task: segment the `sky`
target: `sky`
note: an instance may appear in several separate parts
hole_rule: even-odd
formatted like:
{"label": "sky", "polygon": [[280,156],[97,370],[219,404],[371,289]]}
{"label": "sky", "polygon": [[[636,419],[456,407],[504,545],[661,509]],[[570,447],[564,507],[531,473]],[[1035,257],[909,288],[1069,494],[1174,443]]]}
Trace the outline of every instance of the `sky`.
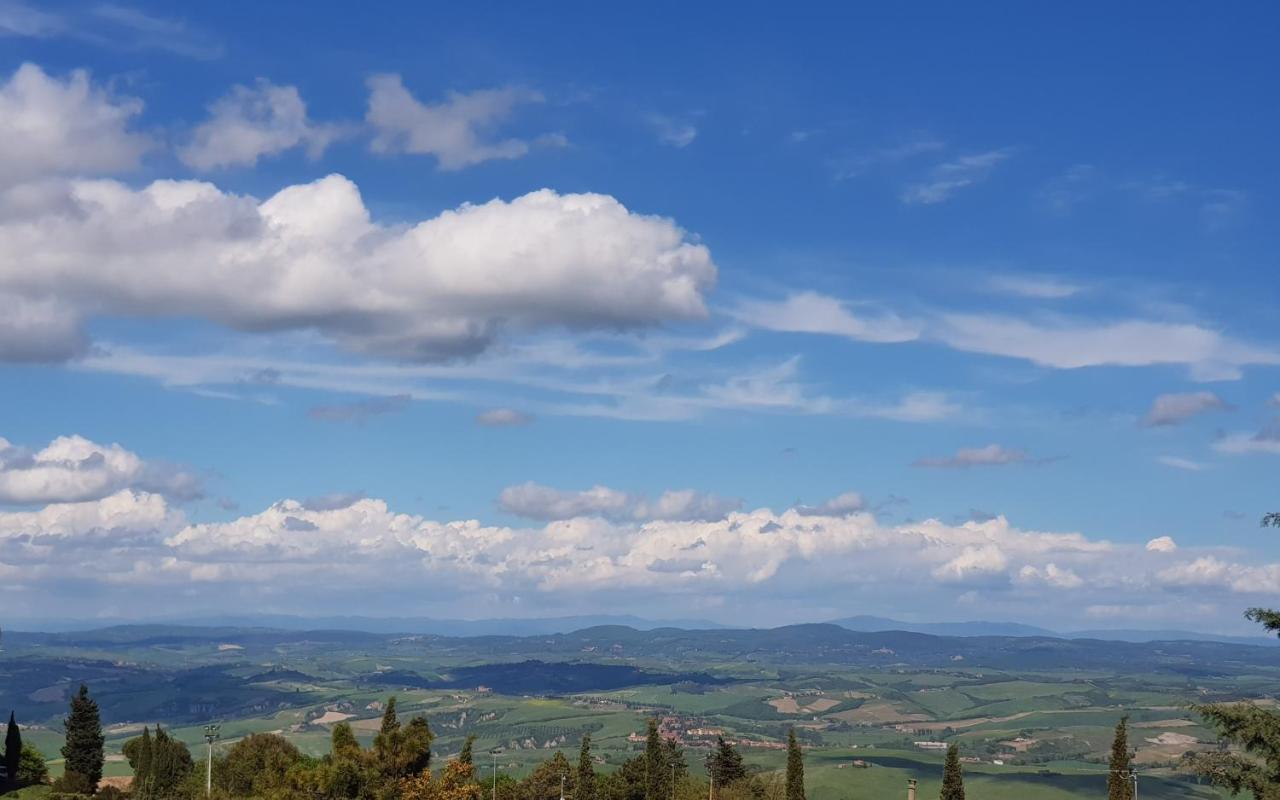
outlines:
{"label": "sky", "polygon": [[633,4],[385,4],[358,11],[344,3],[0,3],[0,623],[248,612],[480,618],[612,613],[762,626],[870,614],[915,621],[1012,620],[1065,629],[1125,627],[1249,631],[1240,613],[1280,594],[1280,544],[1257,521],[1280,506],[1280,326],[1277,53],[1280,13],[1273,5],[955,4]]}

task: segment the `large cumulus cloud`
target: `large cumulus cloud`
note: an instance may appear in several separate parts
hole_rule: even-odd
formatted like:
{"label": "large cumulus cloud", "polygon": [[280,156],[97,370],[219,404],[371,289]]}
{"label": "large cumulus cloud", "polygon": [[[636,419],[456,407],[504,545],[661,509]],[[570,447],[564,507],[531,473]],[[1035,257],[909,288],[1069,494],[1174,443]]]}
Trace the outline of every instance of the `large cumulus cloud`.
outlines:
{"label": "large cumulus cloud", "polygon": [[138,189],[110,180],[76,180],[33,188],[20,185],[0,195],[0,297],[20,307],[44,309],[0,327],[0,354],[20,340],[28,350],[48,334],[58,339],[43,350],[51,356],[71,356],[85,341],[78,324],[96,315],[201,317],[245,331],[312,329],[354,351],[416,361],[481,352],[504,329],[530,330],[550,327],[625,329],[705,316],[704,295],[715,282],[716,270],[707,248],[694,242],[671,220],[634,214],[611,196],[540,190],[512,200],[469,204],[412,225],[388,226],[373,222],[355,184],[338,174],[311,183],[287,187],[265,201],[224,192],[212,184],[194,181],[158,181]]}

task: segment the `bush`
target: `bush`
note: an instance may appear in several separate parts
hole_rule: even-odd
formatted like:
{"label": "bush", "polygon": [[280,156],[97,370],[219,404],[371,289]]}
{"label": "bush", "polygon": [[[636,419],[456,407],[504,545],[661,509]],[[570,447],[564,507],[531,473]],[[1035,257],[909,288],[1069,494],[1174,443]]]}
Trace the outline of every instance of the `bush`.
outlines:
{"label": "bush", "polygon": [[62,795],[76,797],[92,796],[96,788],[86,776],[76,772],[68,772],[53,782],[52,797]]}

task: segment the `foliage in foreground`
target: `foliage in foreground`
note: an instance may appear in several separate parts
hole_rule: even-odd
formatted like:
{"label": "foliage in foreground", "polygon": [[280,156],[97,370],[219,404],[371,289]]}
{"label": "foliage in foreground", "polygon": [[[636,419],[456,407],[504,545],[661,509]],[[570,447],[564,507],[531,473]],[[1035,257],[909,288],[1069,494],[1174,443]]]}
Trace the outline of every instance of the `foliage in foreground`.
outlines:
{"label": "foliage in foreground", "polygon": [[[1235,744],[1243,753],[1230,752],[1190,753],[1184,760],[1193,771],[1217,785],[1236,793],[1247,790],[1258,800],[1280,800],[1280,714],[1248,703],[1234,703],[1196,706],[1208,725],[1216,729],[1224,743]],[[1249,619],[1260,624],[1267,630],[1280,635],[1280,611],[1253,607],[1244,614]],[[1280,512],[1270,512],[1262,518],[1263,527],[1280,527]]]}

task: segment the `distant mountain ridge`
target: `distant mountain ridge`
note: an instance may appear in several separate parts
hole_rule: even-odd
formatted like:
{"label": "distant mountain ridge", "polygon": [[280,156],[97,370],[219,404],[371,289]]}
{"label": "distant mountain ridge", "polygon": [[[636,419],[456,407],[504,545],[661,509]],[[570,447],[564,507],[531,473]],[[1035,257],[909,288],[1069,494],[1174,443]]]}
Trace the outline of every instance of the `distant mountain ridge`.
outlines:
{"label": "distant mountain ridge", "polygon": [[728,627],[712,621],[697,619],[653,620],[631,615],[588,615],[539,618],[503,618],[472,620],[406,617],[330,616],[316,617],[276,614],[233,615],[169,617],[133,620],[64,620],[44,622],[19,622],[4,626],[16,630],[53,633],[97,630],[105,627],[134,626],[170,626],[208,628],[263,628],[287,631],[338,630],[385,634],[427,634],[454,637],[491,636],[526,636],[570,633],[577,630],[607,626],[620,626],[642,631],[664,628],[678,628],[686,630],[714,630]]}
{"label": "distant mountain ridge", "polygon": [[[54,633],[99,630],[106,626],[165,626],[207,628],[253,628],[286,631],[347,631],[377,634],[423,634],[449,637],[532,636],[567,634],[587,629],[618,628],[646,631],[669,629],[685,631],[738,630],[742,628],[702,619],[655,620],[631,615],[586,615],[537,618],[503,618],[472,620],[408,617],[328,616],[319,617],[273,614],[168,617],[130,621],[69,620],[4,624],[5,629]],[[1280,646],[1280,640],[1273,637],[1212,634],[1181,630],[1100,629],[1063,632],[1021,623],[982,621],[916,623],[869,615],[856,615],[826,622],[849,631],[869,633],[896,631],[950,637],[994,637],[1080,639],[1142,643],[1161,641],[1196,641],[1258,646]]]}
{"label": "distant mountain ridge", "polygon": [[1064,639],[1088,639],[1142,643],[1161,641],[1200,641],[1259,646],[1280,646],[1280,638],[1261,636],[1241,636],[1210,634],[1181,630],[1102,629],[1061,632],[1024,624],[980,621],[931,623],[913,623],[866,615],[859,615],[830,621],[831,623],[852,631],[863,632],[903,631],[940,636],[972,637],[977,636],[1020,637],[1046,637]]}

